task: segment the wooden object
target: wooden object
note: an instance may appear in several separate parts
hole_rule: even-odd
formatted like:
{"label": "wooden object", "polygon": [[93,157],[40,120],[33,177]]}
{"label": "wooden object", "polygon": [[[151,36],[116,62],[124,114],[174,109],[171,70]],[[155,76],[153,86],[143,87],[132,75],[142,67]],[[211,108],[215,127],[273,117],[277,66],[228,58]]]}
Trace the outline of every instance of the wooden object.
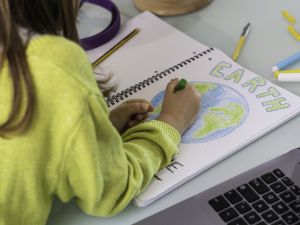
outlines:
{"label": "wooden object", "polygon": [[135,5],[140,11],[144,11],[148,10],[155,14],[159,15],[160,16],[171,16],[184,14],[192,12],[197,10],[207,5],[213,1],[211,0],[133,0],[133,1]]}

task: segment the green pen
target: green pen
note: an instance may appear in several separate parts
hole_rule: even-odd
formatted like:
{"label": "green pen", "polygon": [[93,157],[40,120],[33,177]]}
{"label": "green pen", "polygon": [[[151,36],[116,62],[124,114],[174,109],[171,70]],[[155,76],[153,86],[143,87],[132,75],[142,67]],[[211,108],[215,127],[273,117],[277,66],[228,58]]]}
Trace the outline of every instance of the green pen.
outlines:
{"label": "green pen", "polygon": [[180,80],[175,88],[175,91],[173,92],[176,92],[185,88],[187,83],[188,82],[184,79],[180,79]]}

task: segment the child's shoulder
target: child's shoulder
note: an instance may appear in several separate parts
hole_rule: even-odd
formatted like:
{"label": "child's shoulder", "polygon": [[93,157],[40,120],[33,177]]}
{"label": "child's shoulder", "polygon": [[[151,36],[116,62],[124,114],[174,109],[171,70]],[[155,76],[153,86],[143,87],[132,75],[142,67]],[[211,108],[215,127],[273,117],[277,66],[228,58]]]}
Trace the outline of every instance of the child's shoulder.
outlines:
{"label": "child's shoulder", "polygon": [[70,57],[74,58],[75,57],[86,57],[86,55],[84,51],[78,44],[63,37],[51,35],[41,35],[32,39],[29,43],[27,49],[27,54],[32,55],[34,55],[44,57],[50,57],[54,59],[57,59],[62,60],[66,59],[70,60]]}
{"label": "child's shoulder", "polygon": [[[35,66],[37,68],[43,68],[44,73],[46,71],[50,73],[63,73],[68,76],[63,76],[67,79],[71,79],[82,85],[90,90],[95,90],[96,93],[98,90],[93,74],[91,66],[86,53],[84,51],[78,44],[63,37],[50,35],[41,35],[31,40],[27,48],[27,57],[29,62],[31,66]],[[60,74],[58,75],[59,79],[62,79]]]}

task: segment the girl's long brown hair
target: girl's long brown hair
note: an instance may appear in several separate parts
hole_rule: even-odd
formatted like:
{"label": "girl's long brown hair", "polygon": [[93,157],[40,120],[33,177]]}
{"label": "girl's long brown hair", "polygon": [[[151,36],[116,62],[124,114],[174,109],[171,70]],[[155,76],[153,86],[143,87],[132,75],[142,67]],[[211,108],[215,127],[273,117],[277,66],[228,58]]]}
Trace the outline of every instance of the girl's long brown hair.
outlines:
{"label": "girl's long brown hair", "polygon": [[[11,133],[19,133],[24,131],[29,126],[33,114],[34,102],[34,86],[29,66],[26,57],[26,49],[27,43],[24,43],[20,35],[20,29],[24,29],[30,32],[40,34],[48,34],[57,35],[61,34],[68,39],[78,42],[78,36],[76,26],[76,20],[79,4],[79,0],[0,0],[0,73],[4,65],[4,62],[7,62],[12,82],[12,98],[11,109],[6,121],[0,125],[0,136],[5,136]],[[25,112],[19,115],[25,103]]]}

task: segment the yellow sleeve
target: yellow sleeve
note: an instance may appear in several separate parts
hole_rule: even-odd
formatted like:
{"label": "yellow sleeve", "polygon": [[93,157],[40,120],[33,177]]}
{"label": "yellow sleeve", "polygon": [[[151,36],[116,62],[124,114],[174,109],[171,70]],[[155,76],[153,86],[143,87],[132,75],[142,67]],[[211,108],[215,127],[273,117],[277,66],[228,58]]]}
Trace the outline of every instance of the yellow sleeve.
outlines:
{"label": "yellow sleeve", "polygon": [[180,135],[174,128],[160,121],[151,121],[140,124],[126,131],[121,137],[108,118],[108,111],[105,103],[101,96],[90,95],[87,106],[74,130],[66,144],[66,155],[57,192],[58,197],[63,201],[68,201],[72,198],[75,198],[76,202],[82,210],[91,215],[102,216],[110,216],[116,214],[126,207],[129,203],[151,180],[158,170],[166,166],[170,163],[172,158],[177,151],[180,140]]}

